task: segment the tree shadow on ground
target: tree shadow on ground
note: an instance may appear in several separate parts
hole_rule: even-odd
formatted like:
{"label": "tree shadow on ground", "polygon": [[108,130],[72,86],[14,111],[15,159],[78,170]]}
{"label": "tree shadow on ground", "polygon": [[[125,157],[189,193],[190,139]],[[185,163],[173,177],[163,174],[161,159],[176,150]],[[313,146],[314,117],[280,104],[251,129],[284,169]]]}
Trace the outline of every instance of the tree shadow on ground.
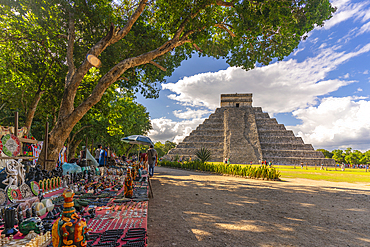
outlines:
{"label": "tree shadow on ground", "polygon": [[268,181],[254,180],[175,169],[165,168],[159,168],[152,182],[155,197],[149,201],[149,216],[148,220],[149,246],[296,246],[370,246],[370,239],[367,234],[370,226],[368,190],[346,189],[328,186],[306,186],[294,184]]}

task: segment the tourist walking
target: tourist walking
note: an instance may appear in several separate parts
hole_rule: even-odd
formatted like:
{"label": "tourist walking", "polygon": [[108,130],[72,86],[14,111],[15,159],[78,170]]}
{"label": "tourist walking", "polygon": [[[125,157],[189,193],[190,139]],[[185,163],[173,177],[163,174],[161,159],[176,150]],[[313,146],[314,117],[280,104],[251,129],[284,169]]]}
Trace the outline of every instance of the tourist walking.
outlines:
{"label": "tourist walking", "polygon": [[152,177],[153,177],[154,173],[154,167],[156,164],[157,160],[157,156],[158,156],[157,152],[154,148],[153,145],[150,145],[150,147],[147,152],[148,167],[149,171],[149,176]]}

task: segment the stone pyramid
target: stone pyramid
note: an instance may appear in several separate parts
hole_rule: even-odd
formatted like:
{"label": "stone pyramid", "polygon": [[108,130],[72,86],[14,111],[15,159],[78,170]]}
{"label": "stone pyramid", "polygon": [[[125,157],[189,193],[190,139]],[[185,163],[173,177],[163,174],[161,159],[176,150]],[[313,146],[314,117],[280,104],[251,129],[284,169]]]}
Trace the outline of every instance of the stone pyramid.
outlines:
{"label": "stone pyramid", "polygon": [[305,145],[301,137],[295,137],[293,131],[287,130],[283,124],[279,124],[275,118],[270,118],[268,114],[263,112],[261,107],[252,107],[252,94],[221,94],[221,108],[217,108],[214,113],[194,130],[180,143],[173,149],[168,152],[168,156],[172,158],[177,156],[187,158],[192,157],[193,160],[196,156],[195,151],[203,147],[207,148],[212,152],[211,161],[218,162],[222,162],[226,158],[230,158],[231,164],[249,164],[250,162],[257,163],[263,160],[270,161],[274,164],[293,164],[298,165],[302,162],[309,165],[335,165],[335,160],[325,158],[322,152],[315,151],[310,143]]}

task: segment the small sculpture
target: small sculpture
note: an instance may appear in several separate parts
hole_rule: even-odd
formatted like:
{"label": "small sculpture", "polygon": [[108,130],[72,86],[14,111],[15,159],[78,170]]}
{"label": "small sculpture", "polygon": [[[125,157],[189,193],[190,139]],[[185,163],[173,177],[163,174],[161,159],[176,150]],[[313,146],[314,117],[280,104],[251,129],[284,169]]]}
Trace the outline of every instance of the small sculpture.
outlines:
{"label": "small sculpture", "polygon": [[13,160],[11,160],[6,163],[6,169],[7,177],[2,183],[8,186],[13,185],[18,186],[18,176],[17,161]]}
{"label": "small sculpture", "polygon": [[44,232],[44,227],[42,221],[39,217],[32,217],[30,218],[25,220],[19,225],[19,229],[20,231],[23,235],[27,235],[30,231],[34,231],[35,233],[40,234],[43,232]]}
{"label": "small sculpture", "polygon": [[128,168],[127,173],[125,180],[124,195],[127,198],[132,198],[133,194],[133,180],[131,176],[131,170],[129,169]]}
{"label": "small sculpture", "polygon": [[72,190],[67,189],[63,192],[64,202],[64,207],[63,212],[61,218],[57,219],[53,225],[52,232],[52,241],[54,247],[63,246],[67,246],[84,247],[87,245],[86,240],[86,234],[88,231],[87,227],[86,220],[81,218],[76,212],[74,207],[73,198],[74,194]]}

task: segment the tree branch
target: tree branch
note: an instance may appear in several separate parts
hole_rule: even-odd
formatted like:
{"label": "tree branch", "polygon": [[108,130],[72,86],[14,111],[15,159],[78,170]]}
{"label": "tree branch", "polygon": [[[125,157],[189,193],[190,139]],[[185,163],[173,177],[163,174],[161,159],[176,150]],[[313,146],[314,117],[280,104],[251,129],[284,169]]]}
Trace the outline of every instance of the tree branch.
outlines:
{"label": "tree branch", "polygon": [[218,27],[222,29],[227,31],[232,37],[236,37],[236,35],[230,30],[223,25],[225,24],[215,24],[215,27]]}
{"label": "tree branch", "polygon": [[71,144],[74,140],[74,139],[78,133],[82,131],[83,129],[88,128],[93,126],[91,125],[87,125],[89,126],[85,126],[81,128],[76,132],[74,134],[70,140],[69,144],[70,142]]}
{"label": "tree branch", "polygon": [[90,96],[76,108],[68,117],[74,120],[75,123],[71,123],[73,124],[77,123],[86,112],[94,105],[99,102],[105,91],[108,87],[112,84],[127,70],[131,68],[146,64],[158,57],[159,57],[179,46],[192,41],[184,39],[179,41],[171,40],[166,42],[160,47],[156,49],[138,56],[136,57],[128,58],[122,61],[116,65],[100,79],[98,83],[95,87]]}
{"label": "tree branch", "polygon": [[153,61],[149,61],[149,63],[157,67],[163,71],[167,71],[168,70],[157,63]]}
{"label": "tree branch", "polygon": [[197,44],[193,43],[192,44],[196,50],[202,53],[203,51],[203,50],[199,48]]}
{"label": "tree branch", "polygon": [[109,44],[110,45],[118,41],[127,35],[131,29],[133,25],[137,20],[140,16],[143,11],[144,11],[146,4],[149,1],[147,0],[142,0],[139,4],[135,11],[130,17],[127,22],[125,26],[120,30],[118,32],[111,40]]}
{"label": "tree branch", "polygon": [[74,15],[71,10],[69,13],[69,19],[68,38],[67,53],[67,57],[68,73],[66,79],[65,86],[67,87],[70,82],[71,82],[71,78],[72,78],[74,74],[76,69],[74,64],[73,57],[73,53],[75,37],[75,28],[74,19]]}
{"label": "tree branch", "polygon": [[216,5],[220,6],[229,7],[234,7],[234,3],[237,1],[234,0],[230,2],[226,2],[221,0],[216,0]]}
{"label": "tree branch", "polygon": [[[130,17],[127,22],[124,28],[120,30],[114,28],[113,23],[111,24],[109,33],[92,47],[86,54],[91,54],[97,57],[110,45],[118,41],[124,37],[131,29],[133,25],[137,20],[140,16],[144,9],[148,0],[142,0],[135,11]],[[59,118],[64,118],[69,116],[73,112],[74,108],[73,106],[77,90],[82,81],[84,77],[92,66],[89,62],[85,59],[82,64],[75,72],[72,77],[69,81],[68,85],[65,89],[62,100],[59,114]]]}

